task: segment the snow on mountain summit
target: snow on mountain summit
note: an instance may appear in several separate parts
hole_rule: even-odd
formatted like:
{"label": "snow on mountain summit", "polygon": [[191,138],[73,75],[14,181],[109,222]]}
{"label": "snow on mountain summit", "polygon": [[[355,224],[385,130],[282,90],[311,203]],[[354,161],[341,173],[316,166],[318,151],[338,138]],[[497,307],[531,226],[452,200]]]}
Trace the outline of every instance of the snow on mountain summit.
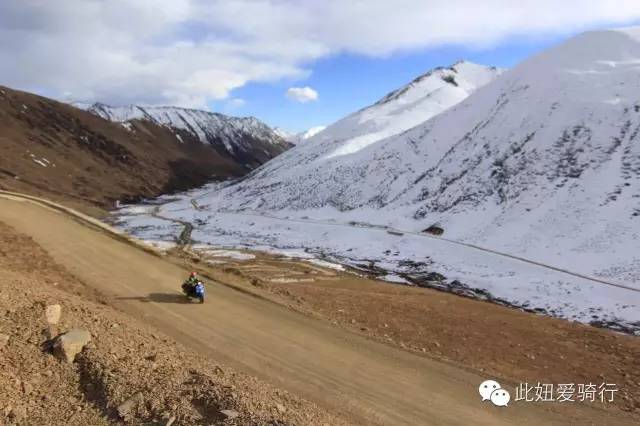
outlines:
{"label": "snow on mountain summit", "polygon": [[297,133],[292,133],[280,128],[274,128],[274,131],[280,136],[287,141],[293,144],[297,144],[306,140],[314,136],[318,133],[324,130],[327,126],[314,126],[305,131]]}
{"label": "snow on mountain summit", "polygon": [[213,112],[175,107],[151,107],[131,105],[119,107],[114,107],[100,103],[96,103],[87,109],[96,115],[114,122],[124,123],[134,120],[150,121],[156,124],[171,128],[181,137],[190,136],[210,145],[220,153],[230,156],[251,168],[256,167],[287,149],[291,146],[272,129],[264,123],[253,117],[232,117]]}
{"label": "snow on mountain summit", "polygon": [[442,112],[463,100],[476,90],[499,76],[504,70],[494,67],[489,67],[465,61],[460,61],[449,67],[438,67],[418,77],[408,84],[388,94],[374,104],[346,117],[330,126],[314,139],[315,144],[322,143],[326,149],[325,154],[331,157],[352,153],[387,137],[395,135],[411,128]]}

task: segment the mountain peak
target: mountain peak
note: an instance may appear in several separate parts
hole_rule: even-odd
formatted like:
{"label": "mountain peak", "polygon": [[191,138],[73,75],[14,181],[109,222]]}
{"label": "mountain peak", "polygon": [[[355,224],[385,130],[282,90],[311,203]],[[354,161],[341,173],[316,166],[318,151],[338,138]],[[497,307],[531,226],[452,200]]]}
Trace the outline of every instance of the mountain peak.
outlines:
{"label": "mountain peak", "polygon": [[505,71],[496,67],[489,67],[464,60],[460,60],[447,67],[436,67],[417,77],[406,85],[396,90],[391,92],[375,103],[376,105],[399,99],[409,93],[419,93],[421,90],[418,86],[426,86],[422,90],[433,91],[437,89],[442,85],[441,81],[451,84],[456,85],[459,78],[464,79],[467,83],[463,84],[470,92],[494,79],[498,75]]}
{"label": "mountain peak", "polygon": [[322,158],[331,158],[356,152],[374,143],[407,130],[442,112],[465,99],[477,89],[489,83],[502,73],[502,69],[465,62],[461,62],[448,68],[442,67],[435,68],[420,76],[404,86],[390,93],[374,104],[359,111],[335,123],[311,139],[316,142],[321,140]]}

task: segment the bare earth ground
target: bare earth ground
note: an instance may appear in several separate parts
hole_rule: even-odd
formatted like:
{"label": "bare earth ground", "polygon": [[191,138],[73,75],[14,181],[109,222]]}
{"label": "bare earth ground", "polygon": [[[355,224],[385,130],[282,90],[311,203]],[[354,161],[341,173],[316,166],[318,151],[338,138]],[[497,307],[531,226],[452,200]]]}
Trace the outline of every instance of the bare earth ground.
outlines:
{"label": "bare earth ground", "polygon": [[[602,365],[619,363],[623,370],[637,361],[638,347],[634,340],[598,330],[587,331],[570,324],[523,314],[510,310],[424,290],[424,294],[433,294],[427,315],[438,317],[439,324],[424,328],[424,337],[416,337],[420,353],[416,354],[354,334],[334,326],[224,285],[208,284],[208,302],[203,305],[187,305],[175,291],[186,270],[52,211],[24,202],[0,200],[0,220],[29,235],[49,253],[56,263],[62,264],[85,285],[103,294],[106,303],[134,315],[208,357],[196,365],[210,367],[208,381],[216,377],[218,359],[312,400],[326,410],[345,416],[350,422],[368,424],[589,424],[633,424],[638,422],[637,413],[622,412],[623,405],[610,406],[578,404],[535,404],[513,403],[506,409],[480,403],[476,388],[488,372],[473,372],[473,364],[462,367],[433,359],[430,355],[440,356],[435,349],[419,346],[428,341],[442,353],[441,357],[456,361],[450,354],[458,352],[472,358],[476,350],[461,337],[473,336],[487,348],[501,341],[517,344],[534,335],[543,346],[534,348],[552,350],[569,339],[575,339],[574,344],[594,345],[598,366],[586,367],[593,360],[576,356],[563,364],[584,363],[585,374],[608,372]],[[381,317],[363,313],[372,308],[366,304],[376,298],[356,296],[364,302],[346,301],[343,309],[334,295],[325,302],[309,303],[308,298],[323,296],[322,292],[295,295],[295,286],[271,283],[266,285],[295,299],[297,305],[334,319],[344,315],[348,327],[364,327],[376,337],[378,327],[393,329],[399,342],[406,326],[393,326],[413,304],[397,304],[403,299],[391,293],[379,292],[381,299],[372,306],[379,309]],[[129,348],[121,363],[113,361],[110,374],[91,373],[90,377],[109,377],[115,384],[135,380],[117,369],[130,363],[136,373],[131,376],[140,378],[144,362],[154,362],[151,352],[162,350],[164,341],[149,348],[136,346],[135,339],[114,336],[103,346],[112,350],[120,344]],[[265,273],[256,272],[261,278],[247,279],[242,270],[202,267],[207,274],[221,274],[220,282],[243,288],[265,286]],[[510,356],[500,357],[494,352],[495,365],[483,368],[507,372]],[[514,334],[501,339],[486,329],[501,323],[505,332]],[[96,349],[92,348],[80,359],[78,370],[103,371],[102,366],[83,368],[84,360]],[[190,394],[192,381],[178,380],[180,392]],[[169,394],[160,387],[147,386],[144,391],[150,395]],[[521,380],[513,371],[503,376],[511,383]],[[173,364],[183,354],[175,352],[166,356]],[[534,377],[536,372],[523,363],[518,367]],[[153,377],[159,382],[173,374],[162,372]],[[291,424],[308,424],[314,422],[298,417]],[[627,372],[637,382],[637,364]],[[442,300],[457,306],[437,309]],[[429,337],[439,326],[443,328],[434,341]],[[340,290],[340,281],[348,278],[334,278],[335,290]],[[385,302],[394,307],[386,313],[382,306]],[[138,383],[153,384],[153,380],[142,378]],[[467,329],[459,338],[446,334],[460,332]],[[604,348],[613,344],[615,349],[607,354]],[[487,322],[468,321],[485,316]],[[565,327],[552,332],[556,323]],[[84,321],[95,315],[88,311]],[[218,393],[223,402],[228,394]],[[12,340],[16,336],[18,328],[11,332]],[[538,329],[549,329],[546,333],[538,333]],[[415,292],[405,299],[415,299]],[[201,398],[191,398],[197,405]],[[349,290],[345,282],[341,291]]]}
{"label": "bare earth ground", "polygon": [[[339,424],[344,422],[320,410],[316,406],[217,363],[194,353],[159,331],[109,307],[89,301],[99,299],[99,295],[86,287],[63,267],[55,263],[48,254],[31,239],[0,222],[0,333],[10,336],[9,341],[0,350],[0,424],[57,425],[101,425],[125,421],[129,424],[166,424],[173,417],[177,425],[222,423],[221,409],[236,410],[241,415],[225,424]],[[40,347],[47,340],[44,308],[51,304],[60,304],[63,310],[59,331],[77,327],[87,328],[93,336],[92,344],[78,357],[76,364],[70,365],[59,361]],[[143,395],[124,419],[115,411],[119,405],[139,393]]]}
{"label": "bare earth ground", "polygon": [[[498,378],[517,383],[615,383],[619,390],[609,408],[638,413],[640,409],[640,339],[602,329],[525,312],[429,289],[391,284],[321,267],[308,263],[254,253],[256,260],[240,261],[215,257],[214,262],[224,261],[224,265],[209,271],[213,276],[222,281],[243,283],[263,288],[275,295],[278,301],[306,314],[327,320],[351,331],[422,355],[466,367],[487,377]],[[196,269],[202,266],[190,262]]]}

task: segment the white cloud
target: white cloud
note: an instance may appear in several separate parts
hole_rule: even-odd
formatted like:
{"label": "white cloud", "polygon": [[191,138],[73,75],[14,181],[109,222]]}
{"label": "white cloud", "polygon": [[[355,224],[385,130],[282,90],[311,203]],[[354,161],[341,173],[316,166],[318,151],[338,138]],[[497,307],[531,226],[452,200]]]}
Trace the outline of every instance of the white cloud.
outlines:
{"label": "white cloud", "polygon": [[306,86],[304,87],[292,87],[288,89],[286,93],[286,97],[297,102],[304,103],[318,100],[318,93],[310,87]]}
{"label": "white cloud", "polygon": [[640,17],[640,2],[636,0],[519,0],[449,0],[378,0],[356,1],[330,0],[147,0],[1,0],[0,5],[0,84],[32,91],[59,98],[88,102],[98,100],[116,104],[129,103],[166,104],[201,107],[213,100],[225,99],[235,89],[247,83],[305,78],[314,60],[342,52],[384,57],[395,52],[454,44],[477,48],[490,46],[512,36],[534,37],[575,32],[595,25],[618,25]]}

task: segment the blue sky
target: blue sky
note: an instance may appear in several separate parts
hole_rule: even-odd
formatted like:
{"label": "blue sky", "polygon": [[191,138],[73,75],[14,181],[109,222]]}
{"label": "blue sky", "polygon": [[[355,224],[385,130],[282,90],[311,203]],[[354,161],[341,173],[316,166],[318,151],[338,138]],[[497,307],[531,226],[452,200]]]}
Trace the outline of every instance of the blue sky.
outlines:
{"label": "blue sky", "polygon": [[[297,132],[319,125],[327,125],[351,113],[376,101],[389,92],[409,82],[416,77],[435,67],[450,65],[462,59],[485,65],[510,68],[530,55],[562,41],[569,36],[563,36],[514,39],[488,49],[468,49],[458,46],[450,46],[407,53],[396,54],[382,58],[373,58],[360,55],[340,54],[306,65],[312,72],[308,78],[298,80],[288,79],[272,83],[250,83],[243,87],[232,91],[231,96],[246,101],[241,107],[226,107],[224,101],[210,103],[210,109],[234,115],[253,115],[273,126]],[[302,104],[286,98],[285,91],[293,85],[313,87],[319,94],[318,100]]]}
{"label": "blue sky", "polygon": [[168,105],[213,110],[235,115],[253,115],[271,125],[294,131],[327,124],[371,103],[428,70],[464,59],[482,64],[509,67],[533,53],[586,29],[615,27],[640,22],[640,0],[391,0],[66,0],[54,1],[24,0],[0,0],[0,84],[69,102],[102,102],[112,105]]}

